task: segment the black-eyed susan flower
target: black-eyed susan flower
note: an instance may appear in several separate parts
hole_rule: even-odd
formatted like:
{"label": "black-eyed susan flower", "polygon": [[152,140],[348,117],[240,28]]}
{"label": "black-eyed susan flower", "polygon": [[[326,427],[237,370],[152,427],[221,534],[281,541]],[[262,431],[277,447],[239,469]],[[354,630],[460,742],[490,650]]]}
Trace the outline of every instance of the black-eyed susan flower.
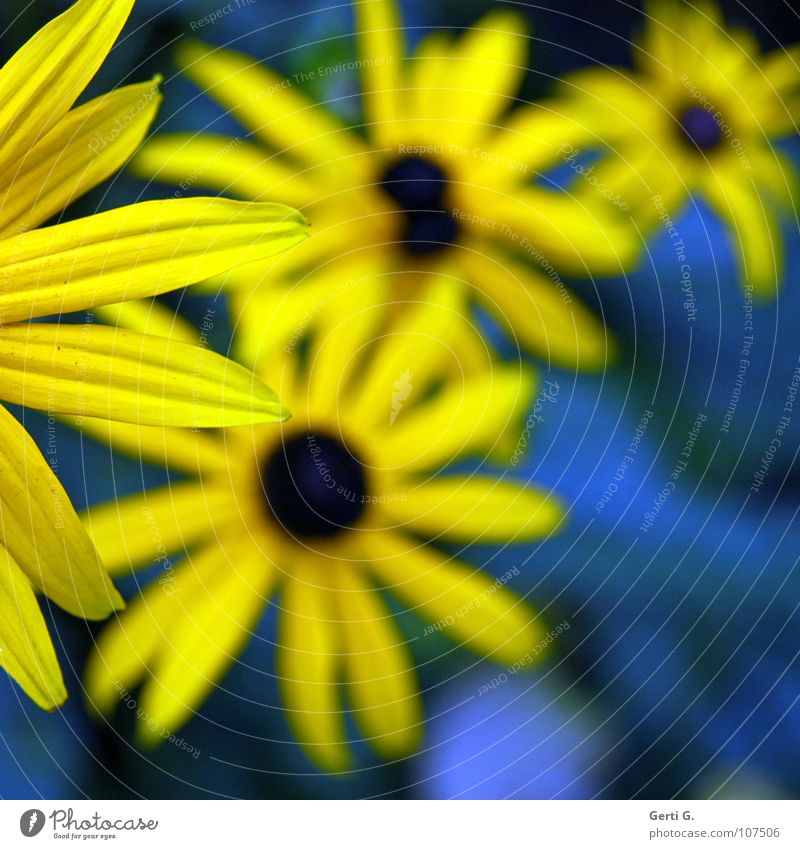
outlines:
{"label": "black-eyed susan flower", "polygon": [[[153,425],[165,423],[206,426],[282,420],[286,414],[273,392],[241,367],[199,347],[104,326],[88,317],[83,324],[31,321],[167,291],[225,271],[238,262],[267,257],[303,238],[303,217],[284,206],[206,199],[140,204],[53,226],[40,226],[74,199],[118,169],[138,145],[154,116],[159,99],[156,83],[127,86],[72,108],[112,46],[131,9],[133,0],[81,0],[31,38],[0,70],[0,399],[58,415],[102,417]],[[69,613],[91,619],[104,618],[122,603],[55,474],[21,424],[0,405],[0,663],[39,706],[52,710],[66,698],[61,672],[34,592],[41,592]]]}
{"label": "black-eyed susan flower", "polygon": [[[344,706],[350,708],[364,737],[384,758],[402,757],[414,749],[421,735],[422,712],[412,657],[383,597],[387,591],[460,644],[507,665],[530,655],[543,630],[533,610],[499,580],[426,543],[430,539],[462,546],[478,542],[509,544],[543,537],[561,521],[562,509],[547,492],[481,469],[473,474],[449,472],[447,465],[465,455],[485,456],[508,425],[527,409],[534,388],[530,372],[520,365],[501,365],[463,381],[454,380],[453,343],[463,321],[451,280],[432,283],[430,303],[407,305],[402,327],[385,334],[381,308],[343,318],[326,313],[317,326],[308,355],[272,361],[267,375],[293,410],[291,422],[278,427],[234,428],[215,437],[183,431],[138,430],[126,425],[95,425],[113,444],[150,460],[160,459],[187,477],[179,483],[88,509],[84,522],[112,575],[159,563],[159,574],[100,635],[84,676],[88,698],[98,712],[111,713],[120,696],[142,685],[136,697],[144,718],[138,727],[140,741],[155,744],[189,720],[237,657],[270,602],[278,609],[276,669],[289,724],[310,758],[327,770],[341,770],[349,764]],[[354,325],[368,323],[372,331],[353,333]],[[185,553],[187,558],[175,566],[171,555]]]}
{"label": "black-eyed susan flower", "polygon": [[692,197],[705,200],[730,227],[745,278],[761,295],[773,293],[782,271],[781,209],[790,211],[798,183],[795,168],[775,144],[780,138],[795,134],[800,88],[800,48],[761,53],[754,35],[743,30],[726,28],[718,7],[712,2],[683,3],[676,0],[656,0],[648,6],[649,15],[634,54],[636,69],[590,68],[576,72],[564,81],[564,92],[575,117],[612,149],[594,168],[594,178],[624,199],[643,228],[652,227],[665,212],[675,218]]}
{"label": "black-eyed susan flower", "polygon": [[562,365],[601,368],[608,356],[605,330],[565,288],[559,273],[614,273],[637,253],[632,229],[623,228],[600,197],[580,201],[537,184],[536,178],[558,161],[563,142],[581,137],[581,125],[542,106],[525,105],[508,115],[526,67],[527,39],[521,17],[507,10],[494,11],[461,35],[437,31],[427,36],[410,57],[394,0],[359,0],[355,5],[364,118],[357,127],[347,127],[333,113],[302,95],[299,77],[285,78],[243,54],[185,41],[177,52],[182,70],[248,130],[244,139],[206,133],[162,135],[147,145],[133,164],[141,176],[186,185],[205,185],[246,199],[273,198],[302,208],[314,224],[310,240],[281,259],[227,280],[238,294],[233,303],[243,346],[250,338],[280,346],[296,329],[298,313],[309,312],[307,326],[331,298],[348,299],[348,282],[402,268],[411,271],[399,300],[414,292],[422,298],[430,272],[453,274],[464,282],[464,298],[487,308],[524,346]]}

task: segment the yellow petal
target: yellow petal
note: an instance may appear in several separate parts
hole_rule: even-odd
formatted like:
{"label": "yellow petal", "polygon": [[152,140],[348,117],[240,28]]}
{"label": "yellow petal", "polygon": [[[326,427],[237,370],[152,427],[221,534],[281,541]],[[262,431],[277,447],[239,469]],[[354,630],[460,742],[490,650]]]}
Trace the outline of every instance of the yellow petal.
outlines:
{"label": "yellow petal", "polygon": [[194,41],[180,44],[177,55],[179,65],[189,78],[225,108],[235,118],[271,148],[317,166],[335,183],[358,176],[364,177],[368,174],[364,145],[329,112],[306,98],[291,79],[286,79],[255,60],[234,51],[207,47]]}
{"label": "yellow petal", "polygon": [[68,111],[105,59],[128,16],[134,0],[80,0],[69,9],[35,34],[0,70],[0,101],[3,105],[0,121],[0,174],[15,165]]}
{"label": "yellow petal", "polygon": [[507,664],[515,663],[532,651],[545,632],[534,611],[521,599],[505,587],[503,581],[458,562],[449,560],[428,546],[421,546],[400,534],[378,532],[372,536],[367,554],[373,561],[372,568],[385,586],[429,622],[437,626],[452,640],[479,654]]}
{"label": "yellow petal", "polygon": [[140,176],[178,185],[182,191],[200,187],[226,193],[247,200],[262,200],[278,201],[299,207],[311,203],[319,197],[321,191],[306,175],[255,145],[238,138],[203,133],[198,135],[182,134],[161,135],[151,140],[135,158],[131,170]]}
{"label": "yellow petal", "polygon": [[91,507],[82,514],[84,524],[96,546],[104,565],[113,574],[123,573],[133,568],[150,566],[156,560],[167,570],[172,566],[170,555],[181,555],[183,551],[213,537],[216,522],[221,529],[235,520],[238,513],[235,501],[228,489],[193,482],[184,482],[121,498]]}
{"label": "yellow petal", "polygon": [[752,285],[756,296],[769,297],[774,295],[779,281],[779,271],[783,264],[783,242],[780,228],[771,198],[761,196],[756,185],[750,177],[733,169],[718,169],[705,183],[711,204],[731,229],[730,234],[737,251],[745,280]]}
{"label": "yellow petal", "polygon": [[[420,289],[420,302],[409,305],[403,312],[402,322],[395,322],[388,333],[391,337],[378,350],[367,365],[366,372],[354,379],[354,390],[348,404],[347,417],[363,426],[388,423],[394,399],[408,388],[405,400],[411,403],[423,394],[433,380],[441,376],[458,350],[454,344],[458,334],[469,320],[465,317],[466,303],[463,288],[455,280],[443,277]],[[385,398],[385,404],[378,403],[381,398]]]}
{"label": "yellow petal", "polygon": [[443,86],[439,94],[441,115],[448,121],[448,141],[466,144],[483,135],[495,125],[501,112],[510,108],[526,69],[526,40],[524,20],[518,15],[508,10],[495,10],[484,16],[462,36],[448,58]]}
{"label": "yellow petal", "polygon": [[333,299],[319,313],[308,365],[308,408],[322,415],[335,412],[340,393],[344,394],[352,371],[358,363],[366,345],[372,341],[386,315],[385,303],[392,301],[388,296],[388,286],[385,279],[367,274],[360,279],[348,274],[341,279],[360,281]]}
{"label": "yellow petal", "polygon": [[122,452],[135,459],[166,467],[170,471],[193,475],[220,473],[224,474],[229,469],[224,441],[206,431],[183,428],[141,427],[134,424],[97,419],[87,417],[81,420],[79,427],[83,434],[108,445],[115,451]]}
{"label": "yellow petal", "polygon": [[192,345],[199,342],[200,332],[191,325],[187,319],[155,300],[147,299],[106,305],[95,307],[92,311],[103,323],[141,333],[165,337]]}
{"label": "yellow petal", "polygon": [[447,126],[440,123],[440,96],[442,87],[446,85],[448,63],[452,41],[449,33],[441,30],[434,30],[421,40],[408,68],[408,131],[416,135],[423,134],[425,138],[432,141],[441,135],[442,128]]}
{"label": "yellow petal", "polygon": [[335,772],[345,770],[351,761],[346,742],[343,710],[338,692],[337,677],[340,666],[338,654],[340,650],[337,629],[332,619],[333,610],[329,591],[307,580],[311,570],[300,569],[299,573],[287,578],[280,600],[277,666],[282,697],[290,727],[310,758],[327,771]]}
{"label": "yellow petal", "polygon": [[477,164],[482,182],[504,183],[515,182],[562,163],[571,151],[585,145],[596,145],[598,140],[592,121],[585,119],[583,110],[577,108],[570,110],[563,109],[559,104],[539,103],[520,107],[481,145],[487,155],[476,163],[471,160],[470,165],[473,170]]}
{"label": "yellow petal", "polygon": [[511,330],[515,342],[538,355],[548,363],[567,368],[597,371],[606,369],[615,352],[613,342],[602,321],[598,319],[566,288],[557,272],[547,275],[507,258],[497,261],[489,248],[471,253],[465,264],[480,293],[484,306],[495,315],[500,325]]}
{"label": "yellow petal", "polygon": [[542,538],[551,532],[562,520],[564,512],[557,500],[544,491],[509,480],[474,476],[468,478],[459,476],[437,478],[405,489],[406,499],[389,502],[379,507],[391,521],[404,524],[420,534],[467,543],[501,543],[520,542]]}
{"label": "yellow petal", "polygon": [[0,329],[0,393],[5,400],[53,413],[104,418],[156,426],[222,427],[243,424],[282,421],[289,416],[272,391],[246,369],[204,348],[91,323],[80,325],[30,323],[10,326]]}
{"label": "yellow petal", "polygon": [[151,677],[141,694],[141,705],[149,720],[138,724],[138,738],[147,745],[156,744],[187,722],[222,678],[251,637],[253,628],[266,607],[278,573],[274,566],[247,540],[227,537],[224,546],[213,544],[193,558],[194,579],[202,589],[183,604],[181,596],[177,595],[178,606],[173,621],[166,623],[168,644],[157,656],[151,667]]}
{"label": "yellow petal", "polygon": [[182,606],[187,608],[202,590],[195,578],[195,574],[188,562],[183,562],[168,575],[153,581],[130,602],[126,610],[102,629],[89,656],[83,678],[87,702],[97,713],[110,714],[120,698],[128,699],[130,690],[137,684],[151,664],[166,640],[166,633],[177,621]]}
{"label": "yellow petal", "polygon": [[636,127],[644,140],[649,127],[641,121],[655,110],[663,109],[656,99],[655,94],[644,87],[642,83],[626,71],[613,68],[587,67],[569,74],[561,84],[561,91],[574,106],[568,111],[578,123],[582,120],[601,137],[608,140],[625,139]]}
{"label": "yellow petal", "polygon": [[71,614],[89,619],[101,619],[123,606],[123,602],[100,563],[96,552],[66,494],[51,467],[57,468],[59,459],[57,430],[48,433],[48,463],[24,428],[4,407],[0,406],[0,524],[4,545],[33,586]]}
{"label": "yellow petal", "polygon": [[67,694],[53,646],[42,614],[30,583],[7,550],[0,545],[0,666],[10,674],[37,705],[46,710],[54,710],[66,700]]}
{"label": "yellow petal", "polygon": [[0,238],[33,229],[64,208],[81,195],[120,169],[140,143],[154,118],[161,99],[158,93],[158,82],[153,82],[125,87],[98,98],[70,112],[17,162],[9,176],[8,186],[0,196]]}
{"label": "yellow petal", "polygon": [[356,25],[359,54],[364,113],[372,135],[380,145],[395,138],[395,124],[401,117],[401,68],[405,55],[404,35],[395,0],[366,0],[355,5]]}
{"label": "yellow petal", "polygon": [[222,199],[194,198],[145,202],[12,237],[0,242],[0,317],[7,322],[84,309],[165,292],[217,275],[240,263],[266,258],[301,241],[305,236],[305,220],[295,210],[276,204],[247,204]]}
{"label": "yellow petal", "polygon": [[513,366],[498,366],[490,371],[475,375],[464,383],[449,386],[429,402],[406,411],[401,409],[392,426],[381,432],[377,454],[385,459],[384,465],[406,472],[437,468],[464,454],[479,452],[485,454],[495,447],[505,431],[522,430],[521,415],[530,405],[535,384],[531,371]]}
{"label": "yellow petal", "polygon": [[784,208],[788,214],[793,214],[795,198],[800,194],[800,181],[797,170],[793,162],[783,153],[775,148],[748,150],[748,156],[752,163],[758,184],[765,187]]}
{"label": "yellow petal", "polygon": [[343,639],[344,664],[348,695],[358,723],[369,744],[384,758],[400,758],[411,754],[419,745],[422,729],[422,710],[412,658],[392,620],[391,614],[375,588],[368,585],[351,564],[338,564],[340,592],[335,594]]}
{"label": "yellow petal", "polygon": [[614,275],[632,267],[638,260],[641,250],[638,234],[632,224],[626,221],[610,202],[593,201],[536,187],[518,188],[513,196],[487,191],[472,202],[483,200],[486,207],[482,214],[502,222],[517,234],[516,242],[522,256],[530,257],[542,267],[553,265],[560,270],[585,276],[589,273]]}

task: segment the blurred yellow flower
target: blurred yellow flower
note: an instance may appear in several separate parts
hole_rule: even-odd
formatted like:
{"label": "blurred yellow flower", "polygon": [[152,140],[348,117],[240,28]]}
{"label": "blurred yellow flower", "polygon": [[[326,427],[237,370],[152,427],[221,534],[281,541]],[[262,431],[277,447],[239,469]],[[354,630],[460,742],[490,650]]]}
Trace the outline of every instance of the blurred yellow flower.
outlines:
{"label": "blurred yellow flower", "polygon": [[[131,9],[134,0],[81,0],[33,36],[0,70],[0,399],[55,414],[112,418],[153,425],[166,423],[209,426],[283,420],[287,415],[272,391],[241,367],[207,351],[100,325],[89,317],[84,324],[30,321],[167,291],[225,271],[238,262],[267,257],[302,240],[306,226],[300,214],[283,206],[207,199],[139,204],[48,227],[40,226],[76,198],[117,170],[138,146],[154,116],[160,99],[156,82],[128,86],[71,108],[110,50]],[[71,614],[97,620],[123,605],[55,474],[58,451],[56,431],[48,435],[48,462],[18,420],[0,405],[0,663],[38,705],[51,710],[64,701],[66,693],[58,662],[34,593],[38,590]]]}
{"label": "blurred yellow flower", "polygon": [[[453,343],[463,323],[454,282],[440,278],[430,284],[428,304],[405,304],[402,325],[386,335],[382,305],[330,325],[324,315],[311,338],[308,358],[276,357],[265,374],[293,409],[293,420],[280,427],[234,428],[214,436],[178,430],[137,429],[129,425],[94,423],[91,432],[148,461],[160,460],[189,479],[88,509],[84,522],[112,575],[159,563],[159,574],[99,636],[84,676],[88,698],[97,711],[110,714],[120,697],[141,683],[139,739],[157,744],[189,720],[241,651],[271,599],[278,611],[277,675],[289,724],[308,755],[325,770],[343,770],[349,763],[343,695],[365,739],[386,759],[408,755],[421,739],[422,713],[412,657],[382,595],[386,590],[461,645],[505,664],[520,663],[544,635],[537,615],[501,581],[427,545],[425,538],[465,545],[481,542],[505,545],[544,537],[562,520],[562,507],[546,492],[500,475],[439,472],[461,456],[486,456],[503,432],[529,409],[535,382],[527,368],[518,364],[488,368],[465,383],[452,378]],[[174,567],[170,556],[187,557]]]}
{"label": "blurred yellow flower", "polygon": [[402,301],[412,292],[422,300],[431,274],[445,273],[462,280],[464,304],[478,302],[524,347],[562,366],[602,369],[610,353],[604,327],[567,290],[558,272],[613,274],[632,262],[637,252],[636,233],[600,195],[579,202],[564,193],[537,185],[535,178],[558,162],[562,142],[584,138],[580,123],[553,112],[545,105],[525,105],[508,115],[526,68],[527,38],[521,17],[507,10],[493,11],[459,37],[438,30],[425,37],[413,56],[407,56],[404,32],[394,0],[362,0],[356,3],[358,67],[363,89],[364,125],[352,129],[301,93],[303,77],[328,73],[323,67],[287,79],[240,53],[189,42],[179,46],[179,63],[185,73],[249,131],[245,139],[205,133],[160,135],[150,142],[133,163],[137,174],[186,187],[203,185],[247,199],[273,198],[302,208],[313,224],[311,239],[278,260],[229,276],[243,357],[249,361],[254,350],[282,345],[305,313],[310,327],[321,306],[336,298],[349,313],[371,294],[353,282],[402,269],[410,273],[392,290]]}
{"label": "blurred yellow flower", "polygon": [[778,138],[796,134],[800,89],[800,47],[761,54],[756,38],[749,32],[726,28],[718,7],[712,2],[681,3],[676,0],[656,0],[649,5],[644,33],[634,52],[636,70],[588,67],[567,77],[563,84],[564,108],[612,150],[594,168],[593,177],[629,204],[637,221],[646,231],[655,227],[660,217],[676,218],[692,197],[705,199],[730,228],[745,279],[761,296],[773,294],[783,272],[783,246],[779,211],[792,212],[798,183],[794,165],[773,145]]}

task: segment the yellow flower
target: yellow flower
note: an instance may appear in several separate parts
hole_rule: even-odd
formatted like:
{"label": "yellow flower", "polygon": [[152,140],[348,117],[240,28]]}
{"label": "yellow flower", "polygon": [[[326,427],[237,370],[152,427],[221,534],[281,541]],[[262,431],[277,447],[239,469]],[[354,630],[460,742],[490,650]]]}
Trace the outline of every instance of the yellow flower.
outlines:
{"label": "yellow flower", "polygon": [[558,162],[562,142],[583,137],[579,124],[542,106],[525,105],[507,116],[526,67],[527,39],[521,17],[506,10],[492,12],[458,38],[439,30],[424,39],[413,57],[406,56],[404,32],[393,0],[368,0],[355,4],[366,138],[341,123],[331,112],[307,99],[300,91],[301,75],[287,79],[240,53],[189,42],[179,46],[179,64],[189,76],[248,130],[247,138],[185,133],[155,137],[133,162],[139,175],[180,184],[204,185],[247,199],[274,198],[301,208],[313,223],[311,239],[279,260],[228,278],[237,295],[233,302],[244,359],[260,345],[280,347],[293,332],[303,304],[311,319],[332,296],[345,302],[352,287],[368,297],[354,282],[401,269],[409,273],[393,289],[402,301],[413,291],[423,300],[431,273],[448,273],[464,281],[463,299],[486,307],[523,346],[561,365],[602,369],[609,354],[604,327],[567,291],[558,272],[616,274],[638,252],[632,227],[622,225],[601,196],[579,203],[565,194],[536,185],[535,178]]}
{"label": "yellow flower", "polygon": [[783,249],[779,211],[791,211],[797,184],[795,167],[773,144],[780,137],[795,134],[800,82],[800,47],[761,55],[755,36],[743,30],[726,30],[719,8],[712,2],[685,4],[670,0],[657,0],[651,4],[645,30],[635,52],[636,71],[595,67],[579,71],[565,79],[565,108],[614,151],[595,166],[593,178],[629,204],[638,223],[645,229],[655,227],[660,216],[675,217],[687,204],[691,195],[704,199],[729,226],[745,278],[761,296],[772,294],[783,271]]}
{"label": "yellow flower", "polygon": [[[207,426],[280,420],[287,416],[273,392],[244,369],[208,351],[97,324],[45,323],[31,320],[157,294],[224,272],[238,262],[265,258],[303,238],[303,217],[284,206],[206,199],[138,204],[47,228],[41,224],[119,168],[138,146],[155,114],[159,99],[156,82],[129,86],[71,108],[111,48],[132,7],[133,0],[81,0],[38,32],[0,70],[0,400],[62,415],[106,417],[153,425],[166,423]],[[48,446],[48,463],[20,423],[0,405],[0,663],[40,707],[55,709],[67,695],[55,653],[35,596],[37,590],[70,613],[90,619],[104,618],[122,603],[51,466],[58,445]]]}
{"label": "yellow flower", "polygon": [[[111,444],[189,476],[179,483],[90,508],[84,521],[112,575],[158,563],[160,574],[99,637],[84,676],[88,697],[96,710],[110,714],[121,696],[143,682],[137,698],[144,719],[137,728],[141,742],[152,745],[176,731],[191,717],[240,652],[270,600],[278,610],[277,672],[289,723],[306,752],[319,766],[332,771],[346,768],[348,760],[342,693],[367,741],[385,758],[402,757],[414,749],[421,734],[421,706],[411,656],[383,598],[386,590],[461,645],[504,664],[531,663],[543,628],[533,611],[499,580],[423,543],[429,538],[462,546],[480,542],[506,544],[541,538],[560,522],[563,510],[548,493],[502,476],[446,472],[447,465],[465,455],[485,456],[506,426],[528,410],[535,383],[524,365],[504,365],[478,373],[465,383],[454,380],[448,362],[462,322],[452,281],[438,279],[430,286],[430,304],[405,304],[403,327],[385,335],[382,307],[340,319],[313,335],[307,358],[275,358],[267,375],[293,409],[293,419],[282,427],[234,428],[215,437],[183,431],[138,430],[126,425],[97,424]],[[187,551],[186,559],[175,567],[169,557]],[[360,322],[369,324],[369,332],[351,332]]]}

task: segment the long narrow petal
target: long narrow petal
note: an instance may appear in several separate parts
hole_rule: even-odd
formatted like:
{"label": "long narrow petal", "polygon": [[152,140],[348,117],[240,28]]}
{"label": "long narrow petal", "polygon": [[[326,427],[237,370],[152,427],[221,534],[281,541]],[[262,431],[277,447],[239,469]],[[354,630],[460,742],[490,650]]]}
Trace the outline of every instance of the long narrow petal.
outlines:
{"label": "long narrow petal", "polygon": [[235,265],[271,256],[305,239],[306,227],[303,217],[293,209],[275,204],[249,204],[221,199],[189,198],[141,203],[19,235],[0,242],[0,317],[4,323],[93,307],[162,293],[223,273]]}
{"label": "long narrow petal", "polygon": [[278,573],[274,566],[246,538],[237,540],[227,538],[224,546],[214,544],[192,559],[196,580],[202,587],[189,604],[176,611],[176,620],[169,624],[168,643],[158,655],[151,669],[151,677],[142,693],[141,704],[150,721],[138,725],[138,737],[146,744],[155,744],[188,721],[232,664],[251,637],[254,626],[266,607]]}
{"label": "long narrow petal", "polygon": [[[357,392],[353,393],[347,414],[354,421],[373,424],[389,421],[393,403],[399,393],[412,403],[411,393],[416,392],[418,398],[442,372],[457,351],[456,337],[466,321],[464,293],[454,280],[442,277],[420,290],[420,302],[405,306],[402,320],[391,327],[392,344],[384,344],[368,365],[365,373],[357,378]],[[375,402],[378,398],[386,398],[385,406]]]}
{"label": "long narrow petal", "polygon": [[224,427],[263,421],[283,421],[289,416],[272,391],[246,369],[205,348],[91,323],[80,325],[27,323],[7,326],[0,331],[0,394],[5,400],[54,413],[104,418],[156,426]]}
{"label": "long narrow petal", "polygon": [[408,74],[408,129],[413,132],[421,133],[432,142],[441,136],[442,129],[446,129],[446,125],[440,123],[441,117],[439,98],[441,88],[446,85],[447,69],[447,60],[451,50],[452,39],[449,32],[435,29],[421,40],[409,65]]}
{"label": "long narrow petal", "polygon": [[399,758],[411,754],[419,744],[422,728],[422,709],[411,655],[392,619],[391,614],[375,588],[370,586],[351,564],[340,564],[339,573],[340,592],[336,596],[343,639],[344,663],[349,697],[357,721],[370,745],[385,758]]}
{"label": "long narrow petal", "polygon": [[745,279],[754,287],[755,294],[762,297],[773,295],[778,284],[779,271],[782,267],[784,254],[782,236],[770,197],[762,198],[755,183],[742,179],[743,175],[720,169],[715,175],[706,181],[706,189],[714,209],[729,226]]}
{"label": "long narrow petal", "polygon": [[529,370],[510,366],[498,366],[489,372],[474,376],[464,384],[447,388],[429,402],[406,411],[400,410],[393,426],[381,431],[377,453],[386,457],[396,470],[407,472],[438,468],[461,455],[479,452],[484,455],[495,447],[505,431],[512,430],[515,423],[522,430],[521,415],[531,404],[535,382]]}
{"label": "long narrow petal", "polygon": [[25,155],[32,145],[46,134],[70,108],[104,61],[128,16],[134,0],[80,0],[68,10],[41,29],[0,69],[0,102],[3,106],[0,122],[0,175]]}
{"label": "long narrow petal", "polygon": [[476,250],[465,261],[465,266],[480,292],[482,302],[496,317],[501,326],[509,327],[518,344],[542,357],[546,362],[569,368],[597,371],[607,368],[615,352],[615,346],[603,322],[596,318],[564,285],[556,272],[553,277],[531,269],[521,263],[505,258],[499,263],[488,250]]}
{"label": "long narrow petal", "polygon": [[98,555],[51,466],[59,461],[57,431],[49,436],[48,463],[26,430],[4,407],[0,406],[0,524],[5,546],[33,586],[71,614],[89,619],[102,619],[124,604],[99,561]]}
{"label": "long narrow petal", "polygon": [[404,35],[395,0],[367,0],[355,4],[358,48],[361,66],[362,95],[364,99],[364,113],[372,135],[380,145],[393,141],[396,136],[396,125],[402,114],[400,102],[403,95],[401,83],[402,64],[405,54]]}
{"label": "long narrow petal", "polygon": [[343,710],[337,688],[339,642],[328,590],[306,580],[310,570],[302,570],[286,580],[280,602],[279,644],[277,648],[277,668],[282,696],[290,726],[309,757],[328,771],[345,770],[351,760],[346,742]]}
{"label": "long narrow petal", "polygon": [[470,163],[470,167],[479,166],[482,181],[497,184],[501,183],[518,182],[521,175],[534,175],[562,162],[574,150],[584,145],[595,146],[598,140],[597,132],[591,120],[586,120],[580,109],[563,110],[557,105],[544,102],[520,107],[481,145],[488,155],[478,163]]}
{"label": "long narrow petal", "polygon": [[187,319],[154,299],[144,299],[94,307],[92,311],[105,324],[124,328],[139,333],[160,336],[191,344],[197,344],[200,340],[200,333]]}
{"label": "long narrow petal", "polygon": [[393,593],[430,622],[437,625],[455,642],[461,642],[475,653],[487,656],[501,663],[514,664],[533,650],[545,631],[528,604],[504,586],[502,581],[456,561],[447,560],[445,556],[428,546],[421,546],[402,535],[383,531],[375,534],[370,542],[368,554],[373,561],[372,567],[382,583]]}
{"label": "long narrow petal", "polygon": [[104,565],[113,574],[124,573],[132,568],[150,566],[156,560],[170,565],[170,557],[213,537],[216,521],[221,528],[236,518],[236,506],[227,491],[193,482],[184,482],[107,502],[90,508],[82,514],[84,524],[96,546]]}
{"label": "long narrow petal", "polygon": [[47,627],[30,583],[6,548],[0,545],[0,664],[20,685],[38,706],[46,710],[54,710],[66,700],[67,695],[59,666]]}
{"label": "long narrow petal", "polygon": [[246,127],[271,148],[317,166],[335,183],[367,175],[366,148],[354,133],[347,129],[327,110],[307,99],[290,80],[284,78],[264,65],[235,51],[209,47],[193,42],[184,42],[177,52],[178,63],[186,74]]}
{"label": "long narrow petal", "polygon": [[308,405],[315,415],[335,412],[337,400],[348,385],[350,374],[358,363],[363,347],[373,340],[382,318],[386,316],[387,286],[385,279],[367,274],[360,278],[354,276],[352,272],[341,279],[346,280],[360,280],[353,287],[331,299],[321,311],[316,324],[314,343],[310,352],[308,371]]}
{"label": "long narrow petal", "polygon": [[201,591],[190,563],[184,561],[178,565],[167,581],[154,580],[130,602],[126,610],[103,628],[88,659],[86,669],[83,677],[87,702],[97,713],[110,714],[121,696],[125,698],[147,671],[165,641],[168,630],[177,622],[181,610],[190,608],[193,600]]}
{"label": "long narrow petal", "polygon": [[165,467],[169,471],[192,475],[211,474],[225,474],[229,466],[224,441],[208,431],[185,428],[153,427],[141,427],[134,424],[86,417],[78,425],[82,433],[134,459]]}
{"label": "long narrow petal", "polygon": [[518,14],[507,10],[496,10],[483,17],[458,40],[447,61],[444,85],[439,94],[441,115],[448,120],[449,140],[464,144],[468,143],[483,135],[494,126],[501,112],[511,107],[526,68],[526,39],[524,21]]}
{"label": "long narrow petal", "polygon": [[408,498],[381,505],[382,510],[392,522],[401,523],[419,533],[465,543],[508,543],[539,539],[551,532],[563,518],[563,510],[557,500],[544,491],[513,481],[474,476],[469,478],[458,476],[437,478],[405,489]]}
{"label": "long narrow petal", "polygon": [[[634,227],[615,211],[610,202],[592,202],[586,198],[578,199],[568,195],[536,187],[519,188],[513,195],[486,190],[481,195],[485,208],[482,214],[501,222],[517,234],[517,245],[543,267],[551,265],[565,271],[584,275],[588,272],[612,275],[631,268],[638,260],[641,250],[639,237]],[[474,197],[470,202],[480,205],[478,198]]]}
{"label": "long narrow petal", "polygon": [[182,189],[201,187],[233,195],[246,200],[266,200],[283,202],[300,208],[319,198],[322,191],[309,177],[253,143],[237,137],[227,137],[204,133],[196,135],[182,133],[160,135],[148,142],[132,163],[133,172],[145,177],[178,185]]}
{"label": "long narrow petal", "polygon": [[5,190],[0,196],[0,238],[33,229],[67,206],[74,200],[122,167],[141,142],[156,114],[161,98],[158,92],[158,82],[153,82],[125,87],[100,97],[72,111],[16,163]]}

